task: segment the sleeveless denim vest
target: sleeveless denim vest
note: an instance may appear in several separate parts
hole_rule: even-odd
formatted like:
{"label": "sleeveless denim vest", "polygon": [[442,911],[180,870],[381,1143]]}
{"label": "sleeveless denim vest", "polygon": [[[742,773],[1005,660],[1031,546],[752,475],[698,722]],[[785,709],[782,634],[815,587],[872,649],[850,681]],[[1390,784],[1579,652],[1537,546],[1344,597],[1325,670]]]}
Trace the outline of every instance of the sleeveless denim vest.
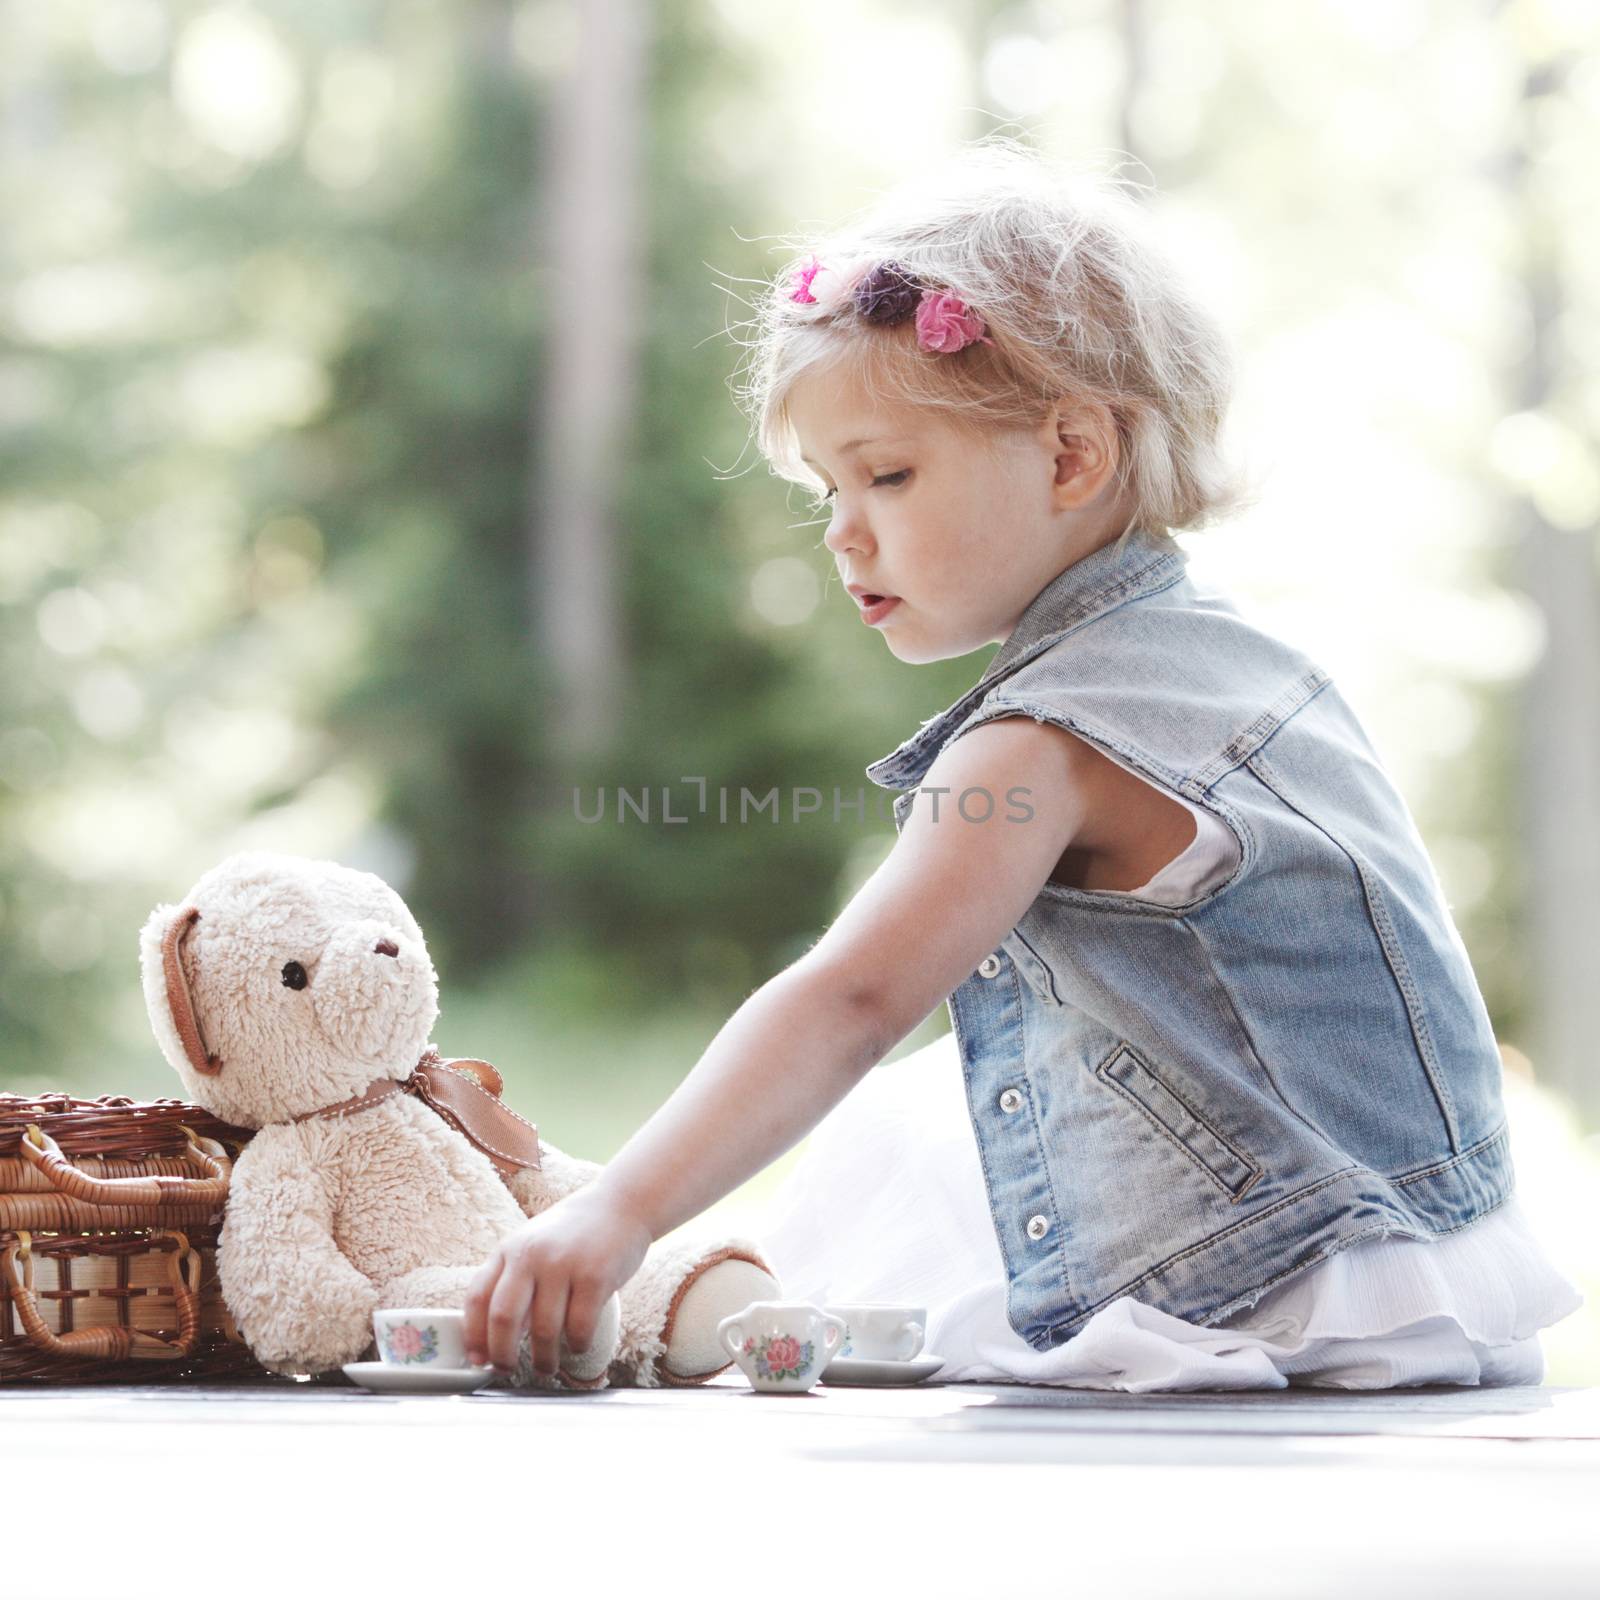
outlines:
{"label": "sleeveless denim vest", "polygon": [[1395,1234],[1426,1240],[1473,1223],[1514,1191],[1496,1040],[1464,946],[1410,812],[1327,671],[1251,623],[1226,596],[1196,587],[1180,545],[1165,535],[1138,530],[1065,569],[1036,596],[974,687],[866,773],[893,791],[897,832],[931,762],[950,740],[997,717],[1022,715],[1061,726],[1216,816],[1237,836],[1242,858],[1231,875],[1180,907],[1046,883],[1020,922],[948,999],[1016,1333],[1040,1350],[1065,1342],[1096,1312],[1124,1294],[1201,1326],[1216,1325],[1285,1279],[1360,1241]]}

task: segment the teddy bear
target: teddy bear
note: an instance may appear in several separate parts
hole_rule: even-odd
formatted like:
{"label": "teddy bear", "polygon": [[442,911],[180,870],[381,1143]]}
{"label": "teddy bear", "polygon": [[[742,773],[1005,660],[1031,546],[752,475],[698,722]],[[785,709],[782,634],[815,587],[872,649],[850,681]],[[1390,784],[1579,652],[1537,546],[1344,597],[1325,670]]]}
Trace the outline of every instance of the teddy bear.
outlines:
{"label": "teddy bear", "polygon": [[[601,1165],[565,1154],[499,1099],[500,1077],[486,1062],[444,1059],[429,1039],[438,1015],[438,981],[420,928],[400,896],[379,876],[326,860],[250,849],[230,855],[200,877],[180,903],[156,905],[140,932],[141,979],[153,1033],[191,1101],[253,1134],[236,1161],[216,1256],[222,1297],[256,1359],[271,1371],[311,1376],[375,1354],[371,1312],[385,1306],[462,1307],[472,1279],[502,1238],[597,1175]],[[652,1244],[640,1269],[608,1302],[585,1352],[560,1345],[556,1375],[535,1372],[526,1331],[509,1382],[518,1387],[569,1389],[702,1383],[731,1365],[716,1339],[717,1322],[755,1301],[777,1297],[779,1285],[753,1240],[683,1237],[681,1231]]]}

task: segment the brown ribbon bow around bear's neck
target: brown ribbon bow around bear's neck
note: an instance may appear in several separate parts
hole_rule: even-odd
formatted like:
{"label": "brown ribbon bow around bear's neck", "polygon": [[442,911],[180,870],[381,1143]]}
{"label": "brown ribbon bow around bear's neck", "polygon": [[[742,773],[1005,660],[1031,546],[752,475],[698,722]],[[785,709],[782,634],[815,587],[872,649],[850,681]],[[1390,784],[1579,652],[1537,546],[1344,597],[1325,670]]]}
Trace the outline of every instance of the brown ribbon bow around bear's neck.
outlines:
{"label": "brown ribbon bow around bear's neck", "polygon": [[487,1062],[469,1058],[445,1061],[431,1044],[405,1080],[390,1077],[375,1079],[362,1093],[289,1119],[296,1122],[341,1117],[361,1111],[399,1092],[415,1095],[487,1156],[505,1180],[520,1170],[541,1167],[537,1128],[498,1099],[503,1086],[499,1072]]}

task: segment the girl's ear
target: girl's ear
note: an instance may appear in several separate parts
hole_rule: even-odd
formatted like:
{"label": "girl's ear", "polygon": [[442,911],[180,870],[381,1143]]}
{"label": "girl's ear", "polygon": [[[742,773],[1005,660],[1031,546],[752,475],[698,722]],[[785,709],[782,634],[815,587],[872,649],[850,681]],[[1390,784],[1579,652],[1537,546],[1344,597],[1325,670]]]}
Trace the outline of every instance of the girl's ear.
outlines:
{"label": "girl's ear", "polygon": [[1046,423],[1055,467],[1054,496],[1058,508],[1077,510],[1093,501],[1116,471],[1118,449],[1117,434],[1111,414],[1104,405],[1096,402],[1074,404],[1064,401],[1057,405]]}
{"label": "girl's ear", "polygon": [[206,1048],[200,1029],[183,960],[183,943],[202,914],[192,905],[180,909],[161,904],[153,911],[141,933],[141,964],[144,989],[152,1026],[169,1060],[177,1067],[176,1051],[197,1074],[215,1076],[224,1063]]}

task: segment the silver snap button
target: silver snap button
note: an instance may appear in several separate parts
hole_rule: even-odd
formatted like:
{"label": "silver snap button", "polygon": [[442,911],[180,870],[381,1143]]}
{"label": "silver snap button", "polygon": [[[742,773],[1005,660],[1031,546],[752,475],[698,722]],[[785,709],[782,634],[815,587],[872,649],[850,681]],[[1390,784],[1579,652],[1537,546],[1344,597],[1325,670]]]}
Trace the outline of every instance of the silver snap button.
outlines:
{"label": "silver snap button", "polygon": [[984,958],[978,968],[979,974],[985,978],[992,978],[1000,971],[1001,963],[997,956],[992,954]]}
{"label": "silver snap button", "polygon": [[1029,1237],[1036,1240],[1042,1238],[1048,1230],[1050,1225],[1048,1219],[1042,1215],[1035,1215],[1028,1220],[1026,1228]]}
{"label": "silver snap button", "polygon": [[1016,1088],[1012,1087],[1004,1090],[999,1098],[999,1104],[1002,1110],[1008,1113],[1014,1112],[1020,1108],[1023,1103],[1023,1097]]}

